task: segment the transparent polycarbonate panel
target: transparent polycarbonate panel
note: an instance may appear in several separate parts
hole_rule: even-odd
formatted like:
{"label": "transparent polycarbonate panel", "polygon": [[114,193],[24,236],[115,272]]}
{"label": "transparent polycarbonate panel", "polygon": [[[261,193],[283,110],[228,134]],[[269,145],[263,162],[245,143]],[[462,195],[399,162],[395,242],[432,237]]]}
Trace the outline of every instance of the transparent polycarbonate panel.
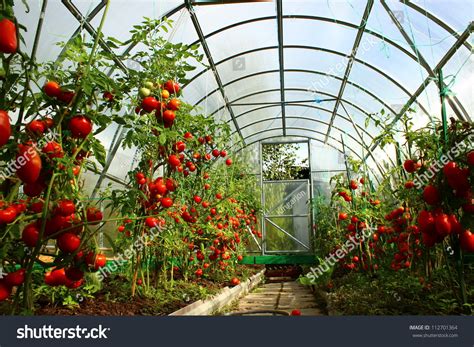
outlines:
{"label": "transparent polycarbonate panel", "polygon": [[115,140],[113,139],[119,136],[120,130],[117,133],[118,127],[118,125],[114,123],[111,123],[105,130],[100,133],[96,135],[96,137],[104,146],[107,153],[108,154],[113,141]]}
{"label": "transparent polycarbonate panel", "polygon": [[[364,88],[381,98],[387,103],[392,104],[399,104],[404,103],[409,99],[410,95],[395,84],[378,73],[364,65],[358,63],[354,63],[350,76],[352,81],[356,83],[364,86]],[[419,84],[418,85],[414,88],[417,88]]]}
{"label": "transparent polycarbonate panel", "polygon": [[311,0],[298,0],[294,1],[283,1],[283,15],[299,15],[303,14],[306,15],[323,17],[340,21],[349,22],[353,24],[359,25],[366,5],[365,1],[341,1]]}
{"label": "transparent polycarbonate panel", "polygon": [[285,89],[298,89],[302,92],[308,92],[311,99],[318,100],[330,98],[331,97],[325,94],[325,93],[337,96],[341,84],[341,80],[320,74],[288,71],[285,74]]}
{"label": "transparent polycarbonate panel", "polygon": [[[357,59],[371,65],[380,70],[397,82],[399,82],[410,93],[414,92],[420,83],[428,76],[428,72],[415,60],[411,58],[403,52],[395,47],[390,45],[384,41],[371,35],[367,35],[367,42],[366,49],[362,49],[363,46],[358,50]],[[359,66],[353,66],[350,77],[353,82],[359,81],[361,85],[365,86],[369,82],[371,87],[377,88],[379,81],[392,83],[380,73],[365,66],[363,70],[356,71],[363,64],[358,63]],[[392,89],[388,90],[379,90],[381,96],[390,95]],[[360,78],[353,76],[357,74]]]}
{"label": "transparent polycarbonate panel", "polygon": [[296,136],[284,136],[286,137],[281,136],[281,137],[264,140],[260,141],[263,143],[289,143],[306,142],[309,140],[308,139],[304,137]]}
{"label": "transparent polycarbonate panel", "polygon": [[219,29],[226,27],[232,24],[252,19],[271,16],[276,16],[276,11],[275,4],[272,2],[251,2],[253,3],[231,4],[223,4],[204,6],[195,6],[195,11],[201,26],[203,32],[207,34]]}
{"label": "transparent polycarbonate panel", "polygon": [[[369,113],[378,112],[385,107],[386,112],[390,110],[387,108],[393,105],[387,100],[383,98],[381,102],[375,98],[367,93],[349,84],[347,84],[345,88],[344,93],[342,98],[346,105],[352,104],[359,108],[360,112]],[[377,96],[377,91],[370,91]],[[383,102],[388,106],[384,106]]]}
{"label": "transparent polycarbonate panel", "polygon": [[[330,181],[333,176],[340,174],[345,174],[345,169],[340,171],[332,171],[316,172],[312,172],[312,178],[313,198],[323,197],[326,201],[330,200],[332,188],[335,186],[330,184]],[[316,213],[317,215],[317,210]]]}
{"label": "transparent polycarbonate panel", "polygon": [[232,107],[236,115],[238,124],[242,128],[246,127],[247,129],[251,126],[254,130],[259,124],[251,125],[262,120],[276,120],[281,126],[281,108],[279,105],[264,107],[266,106],[255,106],[245,111],[242,110],[249,108],[244,106],[234,106]]}
{"label": "transparent polycarbonate panel", "polygon": [[[273,252],[285,251],[288,252],[296,251],[303,252],[310,252],[309,247],[309,234],[310,216],[306,217],[277,217],[265,219],[265,239],[266,251]],[[294,240],[299,240],[302,244]]]}
{"label": "transparent polycarbonate panel", "polygon": [[282,124],[281,117],[277,117],[269,120],[263,120],[257,123],[247,127],[243,129],[241,129],[244,137],[249,137],[258,132],[275,129],[276,128],[280,128],[281,130]]}
{"label": "transparent polycarbonate panel", "polygon": [[[347,119],[341,118],[343,117],[336,116],[334,120],[333,127],[338,128],[342,131],[346,133],[350,134],[356,138],[360,141],[360,140],[355,129],[351,122]],[[361,132],[359,129],[357,131]]]}
{"label": "transparent polycarbonate panel", "polygon": [[264,200],[264,213],[268,216],[299,215],[304,215],[309,213],[308,198],[309,200],[308,191],[308,183],[305,179],[304,181],[280,181],[264,182],[263,186]]}
{"label": "transparent polycarbonate panel", "polygon": [[[430,117],[434,120],[437,119],[441,119],[441,104],[439,94],[439,90],[435,81],[430,81],[426,87],[424,91],[417,99],[418,102],[422,104],[429,113]],[[424,127],[431,120],[425,113],[420,111],[420,107],[416,104],[412,104],[411,108],[417,111],[416,117],[413,116],[412,120],[414,124],[414,128],[416,129]]]}
{"label": "transparent polycarbonate panel", "polygon": [[259,143],[255,143],[243,148],[242,150],[237,153],[237,155],[241,160],[246,162],[249,164],[249,168],[250,172],[256,175],[256,179],[260,180],[260,171],[259,148]]}
{"label": "transparent polycarbonate panel", "polygon": [[[357,108],[345,102],[342,102],[339,112],[342,115],[346,117],[350,116],[354,122],[364,129],[373,136],[375,136],[379,134],[381,130],[380,128],[376,126],[373,120],[370,120],[366,125],[366,122],[368,115],[364,113]],[[347,115],[346,113],[347,110]]]}
{"label": "transparent polycarbonate panel", "polygon": [[[139,0],[133,2],[133,6],[130,2],[118,1],[111,1],[109,7],[105,23],[103,29],[104,36],[107,37],[111,36],[123,41],[128,40],[131,36],[130,31],[133,30],[133,26],[139,24],[144,21],[144,17],[155,19],[159,19],[166,13],[172,9],[177,7],[183,2],[180,0],[166,0],[154,2],[147,0]],[[181,23],[178,19],[181,17],[189,16],[186,11],[181,10],[169,19],[174,20],[174,29],[167,33],[163,31],[162,33],[163,37],[169,38],[170,32],[178,30]],[[90,22],[94,28],[98,28],[101,18],[101,12]],[[92,6],[84,6],[90,11]],[[187,42],[181,41],[189,44],[189,39]],[[85,11],[82,15],[86,15]],[[101,2],[96,0],[94,2]],[[87,1],[81,1],[85,3]]]}
{"label": "transparent polycarbonate panel", "polygon": [[261,74],[243,79],[225,86],[225,92],[229,100],[233,100],[239,97],[250,94],[255,93],[259,91],[271,89],[279,89],[280,85],[279,72]]}
{"label": "transparent polycarbonate panel", "polygon": [[211,94],[206,98],[198,104],[197,104],[199,112],[203,114],[210,114],[214,112],[225,105],[225,103],[221,93],[218,91],[216,92]]}
{"label": "transparent polycarbonate panel", "polygon": [[286,132],[288,136],[296,136],[305,137],[309,139],[313,139],[321,141],[324,141],[325,132],[320,132],[316,130],[314,130],[303,128],[291,127],[287,126],[286,128]]}
{"label": "transparent polycarbonate panel", "polygon": [[[338,76],[342,78],[348,61],[347,57],[319,50],[300,48],[284,48],[284,55],[285,69],[296,69],[316,71],[333,75]],[[319,81],[315,81],[315,89],[319,89],[320,84],[324,84]],[[318,78],[323,79],[323,77],[313,76],[314,79]]]}
{"label": "transparent polycarbonate panel", "polygon": [[462,46],[448,62],[443,69],[444,78],[445,82],[463,105],[467,112],[473,120],[474,108],[473,88],[474,82],[474,59],[472,53],[471,54]]}
{"label": "transparent polycarbonate panel", "polygon": [[317,120],[324,123],[329,123],[331,117],[330,113],[323,110],[318,109],[310,107],[291,105],[286,105],[286,115],[293,117],[302,117]]}
{"label": "transparent polycarbonate panel", "polygon": [[330,99],[334,99],[333,97],[304,90],[287,90],[285,93],[285,100],[290,107],[290,104],[301,104],[315,107],[327,110],[331,112],[334,110],[335,100],[328,100]]}
{"label": "transparent polycarbonate panel", "polygon": [[127,172],[131,169],[135,162],[138,157],[136,157],[136,148],[126,149],[120,148],[114,156],[112,164],[107,172],[109,174],[121,179],[125,179]]}
{"label": "transparent polycarbonate panel", "polygon": [[277,34],[276,19],[270,19],[268,20],[260,21],[238,26],[207,38],[207,42],[212,55],[215,61],[219,61],[229,56],[245,51],[265,46],[277,46]]}
{"label": "transparent polycarbonate panel", "polygon": [[243,105],[251,105],[256,107],[260,104],[267,104],[276,103],[280,102],[280,89],[267,90],[263,90],[253,93],[249,95],[243,95],[238,98],[230,101],[233,104],[238,104],[239,106]]}
{"label": "transparent polycarbonate panel", "polygon": [[279,69],[278,50],[276,49],[270,49],[251,53],[239,56],[218,65],[217,66],[217,70],[224,84],[241,77],[258,72]]}
{"label": "transparent polycarbonate panel", "polygon": [[359,157],[362,156],[362,147],[354,138],[350,137],[354,135],[350,134],[345,134],[343,133],[339,130],[333,127],[331,130],[330,135],[331,136],[335,139],[342,141],[341,138],[342,137],[344,141],[346,149],[346,151],[350,150],[358,155]]}
{"label": "transparent polycarbonate panel", "polygon": [[265,139],[281,136],[283,135],[282,128],[277,128],[279,129],[273,129],[263,132],[264,133],[255,134],[246,138],[245,142],[249,144],[254,142],[255,141],[259,141]]}
{"label": "transparent polycarbonate panel", "polygon": [[[183,89],[183,98],[189,103],[193,104],[197,103],[200,99],[214,91],[218,88],[218,87],[213,71],[209,70],[194,80]],[[217,90],[215,93],[219,93]]]}
{"label": "transparent polycarbonate panel", "polygon": [[[396,1],[390,1],[388,5],[393,13],[397,16],[398,20],[406,32],[415,44],[419,52],[425,59],[432,68],[433,68],[455,42],[456,38],[434,22],[430,20],[425,16],[400,2]],[[465,23],[467,25],[472,18],[473,13],[472,11],[473,7],[466,2],[462,7],[467,11],[471,10],[471,19]],[[452,3],[451,7],[456,6]],[[441,2],[448,2],[446,1],[438,1]]]}
{"label": "transparent polycarbonate panel", "polygon": [[346,54],[350,53],[353,45],[357,30],[334,23],[330,22],[302,19],[290,18],[292,19],[284,19],[283,23],[284,31],[284,45],[303,45],[307,46],[320,47],[337,51]]}
{"label": "transparent polycarbonate panel", "polygon": [[230,127],[232,132],[233,131],[235,130],[234,125],[235,124],[231,121],[231,117],[227,108],[225,107],[220,110],[212,115],[213,118],[219,123],[227,123]]}
{"label": "transparent polycarbonate panel", "polygon": [[322,143],[312,140],[310,144],[311,146],[311,167],[312,171],[326,171],[341,170],[345,170],[344,158],[341,152]]}
{"label": "transparent polycarbonate panel", "polygon": [[441,1],[437,0],[426,0],[416,3],[423,9],[429,12],[448,24],[457,31],[463,31],[469,24],[472,21],[474,8],[474,4],[468,1],[460,0]]}
{"label": "transparent polycarbonate panel", "polygon": [[[57,46],[57,42],[67,42],[76,28],[79,27],[79,23],[75,19],[62,3],[58,1],[49,2],[45,13],[41,35],[36,55],[37,62],[54,61],[61,51],[61,47]],[[27,14],[26,9],[22,1],[15,1],[14,11],[18,22],[28,28],[28,31],[21,30],[21,34],[26,42],[26,46],[20,42],[21,49],[30,55],[33,46],[34,40],[36,34],[36,30],[41,11],[42,2],[38,1],[33,2],[29,1],[28,3],[30,10]]]}

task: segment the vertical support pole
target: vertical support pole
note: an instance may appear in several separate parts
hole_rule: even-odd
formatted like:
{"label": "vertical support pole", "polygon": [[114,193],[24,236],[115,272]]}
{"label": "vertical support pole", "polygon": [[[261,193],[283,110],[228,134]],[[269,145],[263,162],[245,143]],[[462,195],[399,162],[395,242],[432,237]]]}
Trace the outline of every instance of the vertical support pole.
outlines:
{"label": "vertical support pole", "polygon": [[311,251],[315,251],[315,247],[316,232],[314,228],[315,217],[313,208],[314,204],[313,187],[313,182],[311,162],[311,154],[312,156],[311,147],[311,143],[312,143],[311,139],[308,139],[308,156],[309,178],[309,206],[310,212],[309,210],[310,224],[310,243]]}
{"label": "vertical support pole", "polygon": [[[460,248],[459,241],[451,234],[451,242],[454,247],[454,253],[456,269],[458,274],[460,286],[461,296],[463,305],[467,304],[467,297],[464,274],[464,268],[463,255]],[[442,68],[438,70],[438,85],[440,96],[441,106],[441,110],[443,133],[443,138],[442,155],[449,149],[447,148],[449,139],[448,136],[448,127],[445,102],[446,96],[446,91],[444,87],[443,76]]]}
{"label": "vertical support pole", "polygon": [[[341,142],[343,149],[344,161],[346,170],[347,180],[347,185],[349,188],[350,184],[351,176],[350,177],[350,172],[347,160],[347,156],[345,144],[343,134],[341,134]],[[352,200],[351,203],[354,209],[356,207],[354,198],[354,194],[352,189],[350,189],[351,193]]]}
{"label": "vertical support pole", "polygon": [[263,169],[263,155],[262,144],[263,143],[259,142],[259,157],[260,173],[260,177],[261,199],[262,210],[261,227],[262,234],[261,249],[261,256],[265,255],[266,250],[266,246],[265,215],[265,203],[264,190]]}

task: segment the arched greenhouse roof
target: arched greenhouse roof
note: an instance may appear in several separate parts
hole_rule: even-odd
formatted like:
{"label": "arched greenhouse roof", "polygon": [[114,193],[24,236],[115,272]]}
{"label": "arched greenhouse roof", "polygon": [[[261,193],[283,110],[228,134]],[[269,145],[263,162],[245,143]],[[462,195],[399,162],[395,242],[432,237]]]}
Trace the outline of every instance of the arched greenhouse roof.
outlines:
{"label": "arched greenhouse roof", "polygon": [[[326,1],[267,1],[161,0],[119,1],[111,1],[108,18],[103,29],[105,37],[112,36],[124,41],[129,38],[130,30],[145,17],[171,19],[175,23],[166,38],[172,42],[190,44],[199,43],[204,63],[188,74],[182,95],[187,102],[200,107],[202,111],[229,123],[233,132],[242,139],[244,146],[279,137],[305,138],[340,152],[347,150],[356,157],[367,160],[373,168],[383,171],[374,157],[394,161],[394,152],[389,149],[380,150],[372,141],[381,131],[379,122],[380,112],[393,127],[407,110],[414,109],[419,126],[440,117],[439,87],[447,96],[447,116],[471,122],[474,105],[472,98],[472,57],[473,3],[461,0],[449,1],[427,0],[374,1],[350,0]],[[84,31],[94,38],[106,0],[52,0],[32,3],[30,12],[25,14],[22,2],[17,4],[20,21],[30,28],[36,28],[39,17],[43,19],[37,54],[39,61],[54,60],[61,54],[61,47],[53,45]],[[124,52],[115,50],[102,41],[100,45],[116,54],[117,69],[133,69],[133,63],[122,59]],[[119,137],[117,128],[110,128],[102,137],[112,154]],[[30,29],[25,36],[27,48],[33,47],[37,31]],[[133,158],[133,151],[118,155]],[[111,167],[111,176],[122,169]],[[126,50],[140,50],[139,45]],[[440,70],[445,77],[439,81]]]}

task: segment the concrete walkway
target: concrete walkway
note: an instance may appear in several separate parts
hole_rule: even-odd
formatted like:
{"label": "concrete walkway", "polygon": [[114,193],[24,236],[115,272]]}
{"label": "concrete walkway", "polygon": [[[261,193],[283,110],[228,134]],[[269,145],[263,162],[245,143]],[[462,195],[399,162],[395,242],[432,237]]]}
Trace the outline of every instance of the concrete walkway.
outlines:
{"label": "concrete walkway", "polygon": [[314,296],[309,287],[302,285],[296,281],[291,282],[269,283],[262,285],[238,301],[238,305],[234,312],[239,311],[262,310],[282,310],[290,312],[295,309],[299,309],[302,315],[323,315],[317,304]]}

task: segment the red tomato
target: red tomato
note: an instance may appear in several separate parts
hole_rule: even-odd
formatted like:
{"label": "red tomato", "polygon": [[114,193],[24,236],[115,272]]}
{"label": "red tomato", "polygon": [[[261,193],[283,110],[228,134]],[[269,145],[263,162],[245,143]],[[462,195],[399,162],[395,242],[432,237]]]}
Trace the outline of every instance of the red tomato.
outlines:
{"label": "red tomato", "polygon": [[430,205],[435,205],[439,203],[440,199],[438,191],[436,187],[432,185],[429,185],[425,187],[423,193],[423,198],[426,203]]}
{"label": "red tomato", "polygon": [[231,166],[232,164],[232,158],[231,160],[230,158],[226,160],[226,164],[227,166]]}
{"label": "red tomato", "polygon": [[227,156],[227,152],[225,150],[221,150],[220,155],[220,156],[224,158],[225,157]]}
{"label": "red tomato", "polygon": [[203,270],[201,269],[197,269],[195,272],[195,274],[197,277],[201,277],[203,273]]}
{"label": "red tomato", "polygon": [[0,210],[0,224],[7,224],[11,223],[16,219],[17,213],[16,209],[14,207],[10,206],[2,210]]}
{"label": "red tomato", "polygon": [[8,273],[5,278],[5,280],[6,284],[10,286],[10,287],[19,286],[24,282],[25,278],[25,269],[22,268],[14,272]]}
{"label": "red tomato", "polygon": [[27,131],[35,135],[40,135],[44,133],[45,131],[45,126],[43,121],[39,120],[34,120],[26,126]]}
{"label": "red tomato", "polygon": [[161,206],[165,208],[168,208],[172,206],[173,204],[173,200],[171,198],[165,197],[167,198],[162,198],[161,202]]}
{"label": "red tomato", "polygon": [[199,196],[195,195],[193,199],[195,203],[199,204],[200,202],[201,204],[202,198]]}
{"label": "red tomato", "polygon": [[145,219],[145,223],[147,227],[152,228],[157,227],[159,224],[159,222],[157,218],[153,217],[148,217]]}
{"label": "red tomato", "polygon": [[446,177],[447,177],[451,176],[456,173],[457,166],[455,162],[451,161],[452,162],[448,162],[443,168],[443,172]]}
{"label": "red tomato", "polygon": [[178,94],[180,90],[180,88],[179,84],[174,81],[170,80],[168,80],[164,85],[164,89],[168,91],[171,94]]}
{"label": "red tomato", "polygon": [[192,139],[193,137],[193,136],[190,132],[186,132],[183,137],[186,139]]}
{"label": "red tomato", "polygon": [[184,142],[180,141],[178,141],[174,146],[175,151],[179,152],[179,153],[183,152],[186,148],[186,144]]}
{"label": "red tomato", "polygon": [[22,233],[22,241],[29,247],[34,247],[38,243],[40,230],[36,222],[35,222],[28,224],[24,229]]}
{"label": "red tomato", "polygon": [[443,237],[451,233],[452,229],[449,219],[447,214],[441,213],[435,217],[435,229],[438,235],[439,235]]}
{"label": "red tomato", "polygon": [[76,94],[72,91],[70,91],[64,90],[66,91],[61,91],[59,95],[57,96],[58,100],[59,100],[67,104],[70,104],[72,101],[75,95]]}
{"label": "red tomato", "polygon": [[358,185],[356,181],[355,180],[351,180],[350,183],[350,189],[355,190],[358,188]]}
{"label": "red tomato", "polygon": [[16,163],[19,168],[16,173],[19,178],[25,183],[33,183],[37,181],[39,177],[42,166],[42,162],[40,156],[34,147],[29,146],[25,145],[19,145],[19,152],[17,155]]}
{"label": "red tomato", "polygon": [[60,144],[54,141],[50,141],[52,142],[48,142],[42,149],[42,152],[46,154],[50,159],[56,158],[60,158],[64,157],[64,153]]}
{"label": "red tomato", "polygon": [[58,97],[61,93],[61,89],[58,83],[54,81],[47,81],[43,87],[43,90],[46,95],[50,97]]}
{"label": "red tomato", "polygon": [[93,225],[98,224],[103,218],[103,213],[98,209],[94,207],[88,207],[86,213],[86,218],[89,223]]}
{"label": "red tomato", "polygon": [[413,160],[409,159],[405,161],[403,165],[405,169],[407,172],[412,173],[418,170],[421,166],[421,165]]}
{"label": "red tomato", "polygon": [[174,167],[176,167],[180,165],[181,163],[179,159],[176,155],[170,155],[168,159],[169,164]]}
{"label": "red tomato", "polygon": [[175,98],[169,101],[166,107],[170,110],[177,111],[175,110],[179,110],[180,106],[180,100]]}
{"label": "red tomato", "polygon": [[361,184],[365,184],[365,178],[363,177],[362,178],[361,177],[359,181]]}
{"label": "red tomato", "polygon": [[23,187],[23,191],[27,196],[31,197],[35,197],[41,195],[41,194],[44,190],[46,188],[43,182],[33,182],[35,183],[24,184]]}
{"label": "red tomato", "polygon": [[421,210],[419,214],[417,221],[420,228],[422,232],[431,233],[434,231],[435,225],[435,220],[431,212],[425,210]]}
{"label": "red tomato", "polygon": [[470,230],[466,230],[459,236],[460,241],[460,245],[462,250],[469,253],[474,253],[474,234],[472,234]]}
{"label": "red tomato", "polygon": [[67,233],[62,234],[58,237],[57,242],[58,248],[62,251],[66,253],[72,253],[78,249],[80,245],[81,241],[81,240],[78,236],[73,233],[69,232],[65,232]]}
{"label": "red tomato", "polygon": [[240,280],[237,278],[235,277],[231,279],[231,283],[234,287],[235,286],[240,284]]}
{"label": "red tomato", "polygon": [[297,309],[295,309],[291,311],[291,316],[301,316],[301,311]]}
{"label": "red tomato", "polygon": [[5,300],[10,296],[11,292],[11,287],[2,279],[0,279],[0,302]]}
{"label": "red tomato", "polygon": [[69,130],[71,131],[73,139],[74,138],[79,138],[83,139],[85,138],[91,133],[92,129],[92,123],[90,119],[82,115],[77,115],[72,118],[69,122]]}
{"label": "red tomato", "polygon": [[172,124],[176,116],[173,110],[167,110],[163,112],[163,120],[165,123]]}
{"label": "red tomato", "polygon": [[82,279],[84,275],[84,272],[80,269],[76,267],[70,267],[65,270],[65,274],[67,278],[68,279],[72,281],[78,281]]}
{"label": "red tomato", "polygon": [[153,111],[157,109],[160,105],[158,101],[155,97],[151,96],[147,96],[149,97],[145,97],[142,101],[141,107],[148,113]]}
{"label": "red tomato", "polygon": [[347,213],[339,213],[338,218],[340,220],[346,220],[348,217]]}
{"label": "red tomato", "polygon": [[415,187],[415,185],[413,181],[407,181],[404,186],[405,186],[406,189],[411,189]]}
{"label": "red tomato", "polygon": [[68,216],[74,213],[75,211],[75,205],[73,201],[69,200],[60,200],[58,203],[57,207],[55,212],[63,216]]}
{"label": "red tomato", "polygon": [[15,53],[18,47],[18,43],[15,23],[4,17],[0,22],[0,52],[7,54]]}
{"label": "red tomato", "polygon": [[212,154],[214,157],[218,157],[220,155],[220,151],[218,149],[214,149],[212,152]]}
{"label": "red tomato", "polygon": [[7,112],[3,110],[0,110],[0,147],[4,145],[8,142],[11,135],[11,129],[10,120]]}
{"label": "red tomato", "polygon": [[452,214],[448,216],[448,219],[451,226],[451,232],[456,234],[460,234],[463,230],[463,228],[461,224],[458,220],[456,216],[453,214]]}

